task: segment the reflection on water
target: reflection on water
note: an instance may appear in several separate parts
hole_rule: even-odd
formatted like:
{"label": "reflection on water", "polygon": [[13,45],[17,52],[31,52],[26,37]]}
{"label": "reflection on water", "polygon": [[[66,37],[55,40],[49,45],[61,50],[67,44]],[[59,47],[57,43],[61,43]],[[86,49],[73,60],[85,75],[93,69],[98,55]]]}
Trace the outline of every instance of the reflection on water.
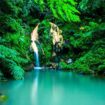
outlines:
{"label": "reflection on water", "polygon": [[38,71],[28,72],[24,80],[14,81],[12,81],[0,83],[0,92],[9,96],[9,100],[3,103],[0,103],[0,105],[105,105],[105,79],[95,78],[96,77],[77,75],[70,72],[52,71],[47,71],[49,70],[44,71],[40,71],[40,70]]}
{"label": "reflection on water", "polygon": [[39,71],[36,71],[36,79],[35,77],[32,85],[31,98],[32,105],[37,105],[37,96],[38,92],[37,94],[38,86],[38,81]]}

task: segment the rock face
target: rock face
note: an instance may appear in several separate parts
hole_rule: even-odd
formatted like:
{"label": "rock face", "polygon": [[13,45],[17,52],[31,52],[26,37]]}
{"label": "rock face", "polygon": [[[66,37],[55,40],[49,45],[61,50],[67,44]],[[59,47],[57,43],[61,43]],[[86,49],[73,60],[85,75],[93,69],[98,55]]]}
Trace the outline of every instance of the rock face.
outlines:
{"label": "rock face", "polygon": [[32,32],[31,35],[31,41],[38,41],[38,29],[39,23]]}
{"label": "rock face", "polygon": [[59,53],[61,50],[64,42],[62,34],[62,30],[59,29],[58,26],[53,23],[50,23],[51,27],[50,32],[51,37],[52,36],[53,49],[53,53],[52,56],[54,57],[55,55],[55,57],[59,56]]}
{"label": "rock face", "polygon": [[39,41],[38,40],[38,29],[39,23],[32,32],[31,35],[31,44],[30,48],[35,52],[37,51],[37,48],[35,42]]}
{"label": "rock face", "polygon": [[[53,23],[50,22],[51,27],[50,32],[51,37],[52,35],[52,41],[53,45],[59,48],[62,48],[63,43],[64,43],[62,34],[62,30],[59,29],[58,26]],[[38,41],[39,39],[39,34],[38,33],[39,23],[32,32],[31,35],[31,42],[32,40],[31,47],[34,51],[35,50],[35,46],[34,42],[40,42]]]}
{"label": "rock face", "polygon": [[[60,54],[58,54],[62,48],[64,42],[62,34],[62,30],[59,29],[57,25],[51,22],[49,23],[51,28],[50,29],[49,35],[51,35],[53,47],[52,50],[53,48],[52,53],[52,55],[53,59],[57,59],[57,56]],[[31,35],[31,48],[34,52],[36,50],[36,46],[35,42],[38,42],[39,44],[39,38],[38,29],[40,24],[38,24],[32,32]],[[42,53],[44,53],[43,51]]]}
{"label": "rock face", "polygon": [[61,48],[63,44],[64,43],[62,34],[62,30],[59,29],[58,26],[53,23],[50,23],[51,25],[50,33],[52,37],[53,46],[54,44],[56,46],[57,44],[59,48]]}

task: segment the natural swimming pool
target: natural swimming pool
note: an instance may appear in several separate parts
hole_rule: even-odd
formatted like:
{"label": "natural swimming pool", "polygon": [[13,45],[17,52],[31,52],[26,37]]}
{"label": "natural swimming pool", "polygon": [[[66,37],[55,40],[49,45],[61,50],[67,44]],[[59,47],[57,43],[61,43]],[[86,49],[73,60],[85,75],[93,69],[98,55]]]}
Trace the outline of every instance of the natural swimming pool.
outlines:
{"label": "natural swimming pool", "polygon": [[0,105],[105,105],[105,79],[98,78],[90,76],[77,75],[77,74],[69,72],[56,71],[52,70],[43,70],[38,71],[35,71],[29,72],[25,75],[25,79],[23,80],[11,80],[7,82],[1,82],[0,85],[0,92],[7,95],[8,96],[8,100],[6,102],[2,102]]}

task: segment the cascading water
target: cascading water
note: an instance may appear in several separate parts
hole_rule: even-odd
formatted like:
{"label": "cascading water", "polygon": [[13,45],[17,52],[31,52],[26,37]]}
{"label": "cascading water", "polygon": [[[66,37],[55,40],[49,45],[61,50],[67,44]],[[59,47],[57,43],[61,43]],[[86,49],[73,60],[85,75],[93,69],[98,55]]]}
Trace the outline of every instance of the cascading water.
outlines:
{"label": "cascading water", "polygon": [[38,51],[34,52],[34,58],[36,62],[35,61],[35,66],[38,67],[40,67],[39,56]]}
{"label": "cascading water", "polygon": [[35,66],[34,69],[41,69],[40,65],[39,56],[38,49],[36,44],[33,40],[32,45],[32,47],[34,51]]}

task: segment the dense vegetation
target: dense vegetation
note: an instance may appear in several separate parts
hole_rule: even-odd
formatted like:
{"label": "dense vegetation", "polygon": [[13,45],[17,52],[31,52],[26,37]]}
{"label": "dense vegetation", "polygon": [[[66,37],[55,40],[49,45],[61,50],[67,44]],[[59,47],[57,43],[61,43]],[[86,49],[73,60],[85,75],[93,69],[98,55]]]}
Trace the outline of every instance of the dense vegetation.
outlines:
{"label": "dense vegetation", "polygon": [[[39,40],[41,44],[38,48],[39,48],[41,65],[51,66],[55,64],[54,68],[55,67],[57,67],[64,70],[69,70],[87,74],[105,74],[105,0],[51,0],[0,0],[0,79],[2,75],[3,76],[16,79],[23,79],[24,77],[25,70],[25,66],[31,64],[33,61],[33,54],[30,50],[30,35],[35,26],[39,23],[41,23],[38,31],[40,36]],[[56,24],[61,28],[63,33],[62,33],[64,40],[63,49],[57,52],[57,56],[55,57],[52,56],[53,46],[51,42],[51,38],[49,34],[50,27],[48,23],[48,22],[52,22]],[[40,50],[40,46],[44,51],[44,53]],[[71,61],[73,62],[68,62],[69,59],[73,60]]]}

